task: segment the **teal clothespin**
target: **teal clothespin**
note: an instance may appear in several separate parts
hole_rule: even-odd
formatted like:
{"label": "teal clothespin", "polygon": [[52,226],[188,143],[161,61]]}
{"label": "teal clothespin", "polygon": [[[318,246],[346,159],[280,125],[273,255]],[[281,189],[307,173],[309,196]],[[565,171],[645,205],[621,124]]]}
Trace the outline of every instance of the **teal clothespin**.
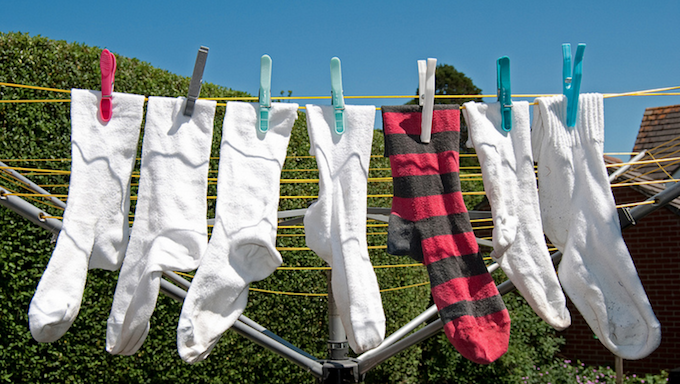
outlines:
{"label": "teal clothespin", "polygon": [[331,84],[332,89],[331,94],[332,104],[334,108],[335,120],[335,132],[340,135],[344,133],[346,124],[345,123],[345,119],[344,112],[345,106],[343,94],[342,84],[341,63],[339,58],[333,57],[330,62]]}
{"label": "teal clothespin", "polygon": [[506,56],[497,59],[497,79],[498,101],[500,105],[501,117],[501,126],[504,131],[509,132],[512,128],[512,107],[511,92],[510,69],[510,59]]}
{"label": "teal clothespin", "polygon": [[272,62],[271,57],[265,54],[261,58],[261,69],[259,95],[259,110],[258,127],[260,132],[264,133],[268,131],[269,127],[269,114],[271,106],[271,84]]}
{"label": "teal clothespin", "polygon": [[574,59],[573,75],[572,73],[571,58],[571,47],[569,43],[562,44],[563,50],[563,93],[567,99],[567,127],[574,127],[576,124],[578,109],[580,86],[582,75],[582,64],[583,56],[586,44],[579,42]]}

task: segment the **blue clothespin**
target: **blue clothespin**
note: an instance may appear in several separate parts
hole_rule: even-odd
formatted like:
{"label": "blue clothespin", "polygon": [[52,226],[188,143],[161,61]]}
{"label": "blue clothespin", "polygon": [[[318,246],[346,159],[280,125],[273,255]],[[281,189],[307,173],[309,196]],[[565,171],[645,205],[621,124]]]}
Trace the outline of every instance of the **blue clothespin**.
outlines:
{"label": "blue clothespin", "polygon": [[582,64],[583,56],[586,44],[579,42],[574,59],[573,75],[572,76],[571,53],[571,47],[569,43],[562,44],[563,50],[563,93],[567,99],[567,127],[574,127],[576,124],[578,109],[580,86],[582,74]]}
{"label": "blue clothespin", "polygon": [[346,126],[344,112],[345,106],[343,94],[342,84],[341,63],[339,58],[333,57],[330,62],[331,84],[332,89],[331,94],[332,104],[334,108],[335,120],[335,132],[338,134],[343,134]]}
{"label": "blue clothespin", "polygon": [[201,46],[198,52],[190,84],[187,98],[184,113],[185,116],[192,116],[196,100],[199,98],[202,82],[202,78],[207,59],[209,48],[204,46]]}
{"label": "blue clothespin", "polygon": [[260,77],[259,100],[259,116],[258,127],[260,132],[264,133],[268,131],[269,127],[269,114],[271,106],[271,84],[272,62],[271,57],[265,54],[261,58],[261,72]]}
{"label": "blue clothespin", "polygon": [[498,101],[500,105],[501,117],[501,126],[504,131],[509,132],[512,128],[512,107],[511,92],[510,69],[510,59],[506,56],[497,59],[497,79]]}

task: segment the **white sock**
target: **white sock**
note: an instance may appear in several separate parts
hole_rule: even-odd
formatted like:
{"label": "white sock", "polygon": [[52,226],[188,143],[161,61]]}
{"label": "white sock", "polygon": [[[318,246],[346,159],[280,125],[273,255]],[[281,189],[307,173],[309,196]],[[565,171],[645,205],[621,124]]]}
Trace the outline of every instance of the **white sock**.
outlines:
{"label": "white sock", "polygon": [[273,103],[270,112],[270,129],[264,134],[257,129],[259,105],[255,103],[229,102],[225,113],[219,167],[215,223],[209,244],[185,298],[178,326],[177,337],[178,351],[183,360],[192,364],[206,358],[225,331],[232,326],[246,307],[249,283],[267,278],[283,261],[276,247],[277,217],[280,177],[293,124],[297,118],[298,105],[293,103]]}
{"label": "white sock", "polygon": [[101,92],[73,89],[71,94],[72,148],[72,160],[68,199],[61,230],[54,251],[29,307],[29,326],[34,339],[40,342],[51,342],[60,338],[69,328],[78,314],[84,289],[88,267],[114,270],[120,267],[128,241],[130,179],[135,160],[143,112],[144,96],[113,93],[113,117],[106,125],[99,120],[98,111]]}
{"label": "white sock", "polygon": [[515,101],[512,107],[512,129],[508,133],[501,128],[500,103],[485,104],[472,102],[465,103],[463,111],[469,128],[469,138],[474,145],[482,170],[484,187],[491,206],[494,225],[492,258],[496,261],[537,314],[555,329],[562,330],[568,327],[571,321],[566,302],[546,245],[541,224],[538,196],[531,150],[531,134],[529,124],[529,102]]}
{"label": "white sock", "polygon": [[191,271],[198,267],[199,261],[207,245],[207,181],[216,101],[197,100],[192,117],[184,116],[184,98],[149,97],[142,149],[142,156],[137,205],[130,241],[120,273],[107,326],[107,351],[113,354],[131,355],[137,351],[145,339],[149,329],[149,320],[153,312],[159,291],[162,271]]}
{"label": "white sock", "polygon": [[332,290],[350,346],[357,354],[376,347],[384,340],[385,320],[377,279],[368,254],[366,235],[367,179],[375,115],[375,106],[345,106],[346,130],[341,136],[334,132],[334,112],[332,106],[307,105],[307,122],[311,145],[310,153],[315,155],[319,169],[320,188],[318,200],[309,207],[304,218],[307,245],[332,267]]}
{"label": "white sock", "polygon": [[580,94],[576,127],[566,128],[566,99],[563,95],[537,99],[538,104],[534,109],[532,136],[533,153],[538,165],[540,207],[545,233],[563,254],[559,269],[559,278],[566,293],[574,303],[599,339],[614,354],[626,359],[640,359],[650,354],[660,343],[660,325],[654,314],[622,236],[614,201],[603,160],[604,125],[603,98],[601,94]]}

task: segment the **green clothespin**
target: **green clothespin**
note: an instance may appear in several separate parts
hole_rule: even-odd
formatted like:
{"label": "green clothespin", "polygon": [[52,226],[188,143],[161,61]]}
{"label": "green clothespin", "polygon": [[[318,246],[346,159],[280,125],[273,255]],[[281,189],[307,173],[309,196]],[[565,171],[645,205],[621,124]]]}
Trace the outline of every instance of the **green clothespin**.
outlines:
{"label": "green clothespin", "polygon": [[342,84],[341,63],[339,58],[333,57],[330,62],[331,82],[331,87],[332,89],[331,94],[332,104],[334,108],[335,122],[335,132],[340,135],[344,133],[346,124],[344,113],[345,106],[343,94]]}
{"label": "green clothespin", "polygon": [[259,94],[259,104],[258,127],[259,131],[263,133],[267,132],[269,128],[269,114],[271,106],[271,84],[272,62],[271,57],[265,54],[261,58],[261,70]]}
{"label": "green clothespin", "polygon": [[571,47],[569,43],[562,44],[563,50],[563,93],[567,99],[567,127],[575,127],[577,118],[580,86],[582,75],[582,61],[586,44],[579,42],[574,59],[573,75],[572,77],[571,54]]}
{"label": "green clothespin", "polygon": [[498,101],[500,105],[501,117],[501,126],[504,131],[509,132],[512,128],[512,107],[511,92],[510,69],[510,59],[506,56],[497,59],[497,81]]}

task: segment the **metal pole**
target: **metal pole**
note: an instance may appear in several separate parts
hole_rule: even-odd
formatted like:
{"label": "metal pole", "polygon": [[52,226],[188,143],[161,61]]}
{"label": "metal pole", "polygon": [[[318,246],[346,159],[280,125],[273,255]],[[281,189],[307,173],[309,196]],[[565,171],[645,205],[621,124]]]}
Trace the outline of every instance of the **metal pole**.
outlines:
{"label": "metal pole", "polygon": [[[292,344],[244,315],[240,315],[238,320],[246,325],[267,336],[284,345],[294,351],[309,358],[314,361],[318,360],[315,357]],[[190,287],[191,283],[176,273],[171,271],[162,272],[164,276],[187,291]],[[176,290],[167,288],[178,288],[168,284],[163,284],[166,289],[167,290],[163,292],[169,295],[174,294],[180,298],[171,297],[178,301],[183,301],[185,293],[180,295],[178,295]]]}
{"label": "metal pole", "polygon": [[[298,352],[257,330],[241,321],[240,317],[234,324],[231,329],[240,335],[254,342],[259,345],[276,353],[292,362],[319,378],[323,377],[323,365],[308,354],[302,354]],[[163,293],[177,301],[182,302],[186,296],[186,291],[161,278],[161,290]],[[252,324],[258,324],[247,318],[246,321]],[[266,329],[262,326],[261,329]]]}
{"label": "metal pole", "polygon": [[[253,328],[238,320],[232,328],[235,332],[291,361],[320,379],[323,375],[323,365],[310,355],[301,353],[294,349]],[[7,196],[8,191],[0,187],[0,204],[19,214],[31,222],[56,235],[60,232],[63,223],[59,220],[43,218],[46,214],[41,210],[17,196]],[[182,301],[186,295],[185,290],[161,278],[161,291],[168,296],[177,301]],[[164,275],[184,288],[188,288],[190,284],[187,280],[171,272],[165,272]]]}
{"label": "metal pole", "polygon": [[334,300],[332,285],[332,273],[331,269],[326,271],[328,290],[328,317],[329,325],[328,356],[330,360],[346,360],[348,354],[349,348],[346,335],[337,306]]}
{"label": "metal pole", "polygon": [[[319,361],[293,350],[241,321],[237,321],[231,329],[252,341],[288,359],[319,378],[323,378],[324,374],[323,366]],[[443,323],[439,321],[434,321],[418,331],[393,344],[389,345],[380,351],[365,354],[357,359],[359,375],[362,375],[388,358],[438,333],[443,327]],[[7,196],[10,192],[0,187],[0,204],[21,215],[28,220],[44,229],[56,234],[61,230],[62,224],[60,220],[44,218],[45,213],[31,204],[16,196]],[[641,205],[629,210],[630,214],[633,219],[632,223],[622,223],[622,230],[651,213],[668,204],[680,195],[680,183],[676,183],[646,201],[654,201],[653,204]],[[161,279],[161,289],[165,294],[181,302],[186,295],[185,291],[165,280]],[[331,326],[331,302],[332,292],[329,275],[329,329],[332,339],[340,339],[338,328],[344,333],[344,329],[341,324]],[[502,295],[516,288],[509,280],[497,286]],[[164,274],[181,286],[186,286],[189,282],[171,272]],[[562,255],[559,251],[551,255],[555,264],[559,263]],[[623,376],[617,373],[617,379]],[[425,315],[429,310],[420,315]],[[334,313],[337,314],[337,306]]]}
{"label": "metal pole", "polygon": [[[435,304],[427,309],[408,323],[390,335],[377,347],[364,353],[355,359],[360,364],[371,359],[380,352],[399,340],[433,317],[437,316],[438,311]],[[499,264],[493,264],[488,267],[487,268],[490,274],[499,268]],[[478,240],[482,241],[484,240],[478,239]]]}
{"label": "metal pole", "polygon": [[360,364],[364,362],[368,361],[391,345],[395,343],[411,332],[419,326],[437,315],[437,306],[433,305],[427,309],[408,323],[390,335],[377,347],[362,354],[356,359]]}
{"label": "metal pole", "polygon": [[59,233],[62,227],[62,222],[56,219],[46,218],[49,215],[25,200],[17,196],[8,195],[12,192],[0,187],[0,205],[4,206],[20,215],[37,226],[47,230],[55,235]]}
{"label": "metal pole", "polygon": [[[2,162],[0,160],[0,171],[7,173],[12,177],[16,179],[22,183],[26,187],[34,192],[38,193],[36,194],[50,195],[50,193],[30,180]],[[66,204],[62,201],[53,196],[46,196],[45,198],[49,200],[54,204],[61,208],[65,210]]]}
{"label": "metal pole", "polygon": [[423,341],[433,336],[443,329],[444,325],[440,319],[437,319],[423,328],[391,345],[388,346],[377,353],[364,359],[359,362],[359,373],[362,375],[389,358],[418,343]]}
{"label": "metal pole", "polygon": [[609,180],[610,182],[614,180],[620,175],[624,173],[631,167],[631,163],[637,162],[639,160],[646,155],[646,150],[644,150],[631,159],[629,161],[627,165],[621,167],[616,171],[609,175]]}
{"label": "metal pole", "polygon": [[[390,357],[413,345],[434,335],[444,327],[442,321],[435,321],[424,328],[412,334],[396,343],[376,352],[370,351],[358,358],[359,366],[359,370],[362,375]],[[624,229],[653,212],[668,204],[680,195],[680,183],[677,183],[652,197],[646,200],[655,202],[654,204],[640,205],[631,209],[630,212],[633,222],[628,224],[622,223],[622,229]],[[514,290],[516,286],[508,280],[498,285],[499,292],[503,295]],[[562,257],[562,252],[558,251],[550,255],[555,265],[559,264]]]}
{"label": "metal pole", "polygon": [[[680,195],[680,182],[677,182],[660,192],[644,201],[654,201],[654,204],[639,205],[630,209],[630,214],[635,220],[639,220],[666,205],[672,201]],[[624,225],[622,222],[622,229],[626,229],[630,225],[636,224],[634,222]]]}
{"label": "metal pole", "polygon": [[623,370],[623,358],[619,357],[620,356],[615,356],[615,360],[616,384],[622,384],[623,382],[623,375],[624,377]]}
{"label": "metal pole", "polygon": [[[390,357],[413,345],[418,343],[436,334],[443,328],[443,324],[441,320],[437,319],[423,328],[412,334],[402,339],[402,337],[423,323],[423,322],[437,314],[437,310],[436,306],[432,306],[384,340],[381,345],[359,356],[356,360],[359,365],[359,373],[363,375],[368,371]],[[499,268],[499,264],[493,264],[487,268],[490,274]],[[499,292],[502,287],[499,285]]]}

